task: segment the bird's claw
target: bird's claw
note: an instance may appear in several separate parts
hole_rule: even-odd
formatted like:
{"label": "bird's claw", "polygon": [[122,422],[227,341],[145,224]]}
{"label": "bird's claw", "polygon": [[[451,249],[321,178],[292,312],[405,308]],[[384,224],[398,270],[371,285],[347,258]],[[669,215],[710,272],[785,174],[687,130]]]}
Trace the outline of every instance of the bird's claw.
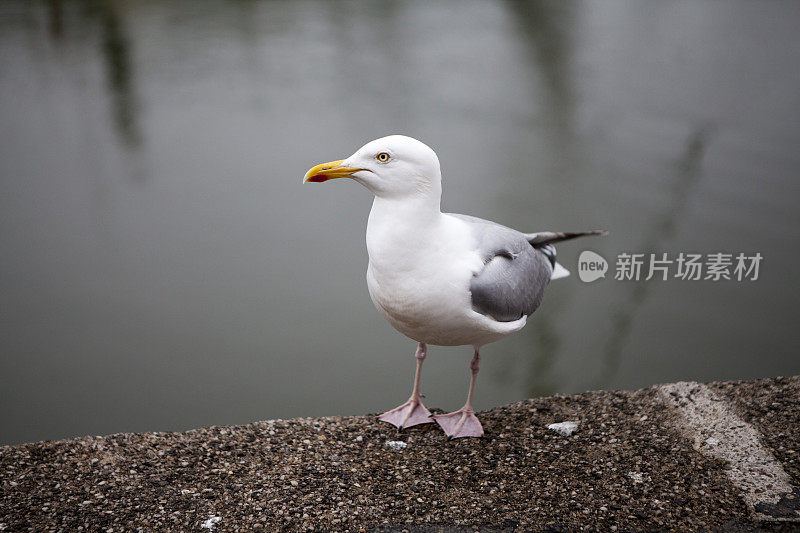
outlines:
{"label": "bird's claw", "polygon": [[432,415],[432,417],[444,431],[447,436],[447,440],[464,437],[482,437],[484,433],[480,422],[471,409],[462,408],[460,410],[450,413],[438,415]]}
{"label": "bird's claw", "polygon": [[381,415],[378,420],[395,425],[399,431],[417,425],[431,422],[430,417],[432,416],[430,412],[423,404],[419,397],[412,397],[405,403]]}

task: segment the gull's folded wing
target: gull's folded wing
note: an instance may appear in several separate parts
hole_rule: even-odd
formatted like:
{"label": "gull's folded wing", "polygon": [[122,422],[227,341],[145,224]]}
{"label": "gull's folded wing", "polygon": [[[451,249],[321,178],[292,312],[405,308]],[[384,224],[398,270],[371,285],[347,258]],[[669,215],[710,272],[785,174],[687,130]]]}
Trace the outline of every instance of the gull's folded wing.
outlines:
{"label": "gull's folded wing", "polygon": [[484,260],[484,268],[473,276],[470,287],[473,309],[496,320],[506,322],[514,321],[531,314],[537,309],[541,302],[545,288],[550,280],[553,272],[553,266],[547,254],[531,245],[522,233],[507,227],[475,217],[453,214],[457,218],[469,223],[477,242],[479,252]]}

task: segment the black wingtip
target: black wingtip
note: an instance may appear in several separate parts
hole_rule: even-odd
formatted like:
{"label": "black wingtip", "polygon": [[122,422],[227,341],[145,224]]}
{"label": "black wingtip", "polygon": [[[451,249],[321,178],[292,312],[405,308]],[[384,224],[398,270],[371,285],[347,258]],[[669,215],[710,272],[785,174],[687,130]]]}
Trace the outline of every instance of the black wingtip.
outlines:
{"label": "black wingtip", "polygon": [[608,234],[608,231],[604,230],[589,230],[591,231],[575,232],[544,232],[532,234],[527,234],[526,237],[530,244],[539,250],[546,245],[587,236],[603,236]]}

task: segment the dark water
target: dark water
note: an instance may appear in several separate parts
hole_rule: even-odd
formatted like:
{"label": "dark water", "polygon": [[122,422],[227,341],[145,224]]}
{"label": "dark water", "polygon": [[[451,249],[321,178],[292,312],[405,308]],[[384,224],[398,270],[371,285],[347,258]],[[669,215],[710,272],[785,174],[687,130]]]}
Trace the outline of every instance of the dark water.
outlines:
{"label": "dark water", "polygon": [[[542,394],[601,388],[632,388],[674,380],[740,379],[800,373],[797,264],[800,257],[800,5],[796,2],[561,2],[530,3],[135,2],[50,0],[0,3],[0,444],[123,431],[170,430],[281,417],[366,413],[388,409],[408,398],[415,344],[394,331],[372,307],[366,288],[364,232],[371,196],[353,182],[301,186],[301,176],[311,164],[344,157],[372,138],[398,132],[418,137],[437,149],[444,169],[444,208],[496,220],[523,230],[607,228],[606,239],[562,244],[559,258],[574,272],[579,252],[590,248],[612,261],[608,278],[586,285],[575,276],[551,285],[543,306],[522,333],[485,348],[475,405],[484,408]],[[614,281],[614,261],[619,252],[675,253],[760,252],[764,257],[758,281]],[[469,348],[431,348],[422,383],[429,405],[456,409],[466,394]]]}

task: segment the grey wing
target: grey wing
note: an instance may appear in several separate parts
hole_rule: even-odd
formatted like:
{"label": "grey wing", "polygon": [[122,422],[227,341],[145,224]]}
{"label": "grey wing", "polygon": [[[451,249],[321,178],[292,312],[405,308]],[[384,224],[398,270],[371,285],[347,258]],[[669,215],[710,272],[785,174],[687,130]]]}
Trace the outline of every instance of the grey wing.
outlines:
{"label": "grey wing", "polygon": [[530,245],[524,234],[496,223],[469,216],[452,214],[456,217],[469,223],[478,242],[478,248],[484,260],[484,268],[473,276],[470,287],[473,309],[496,320],[505,322],[517,320],[523,316],[532,314],[541,303],[544,291],[552,276],[552,266],[548,255]]}

